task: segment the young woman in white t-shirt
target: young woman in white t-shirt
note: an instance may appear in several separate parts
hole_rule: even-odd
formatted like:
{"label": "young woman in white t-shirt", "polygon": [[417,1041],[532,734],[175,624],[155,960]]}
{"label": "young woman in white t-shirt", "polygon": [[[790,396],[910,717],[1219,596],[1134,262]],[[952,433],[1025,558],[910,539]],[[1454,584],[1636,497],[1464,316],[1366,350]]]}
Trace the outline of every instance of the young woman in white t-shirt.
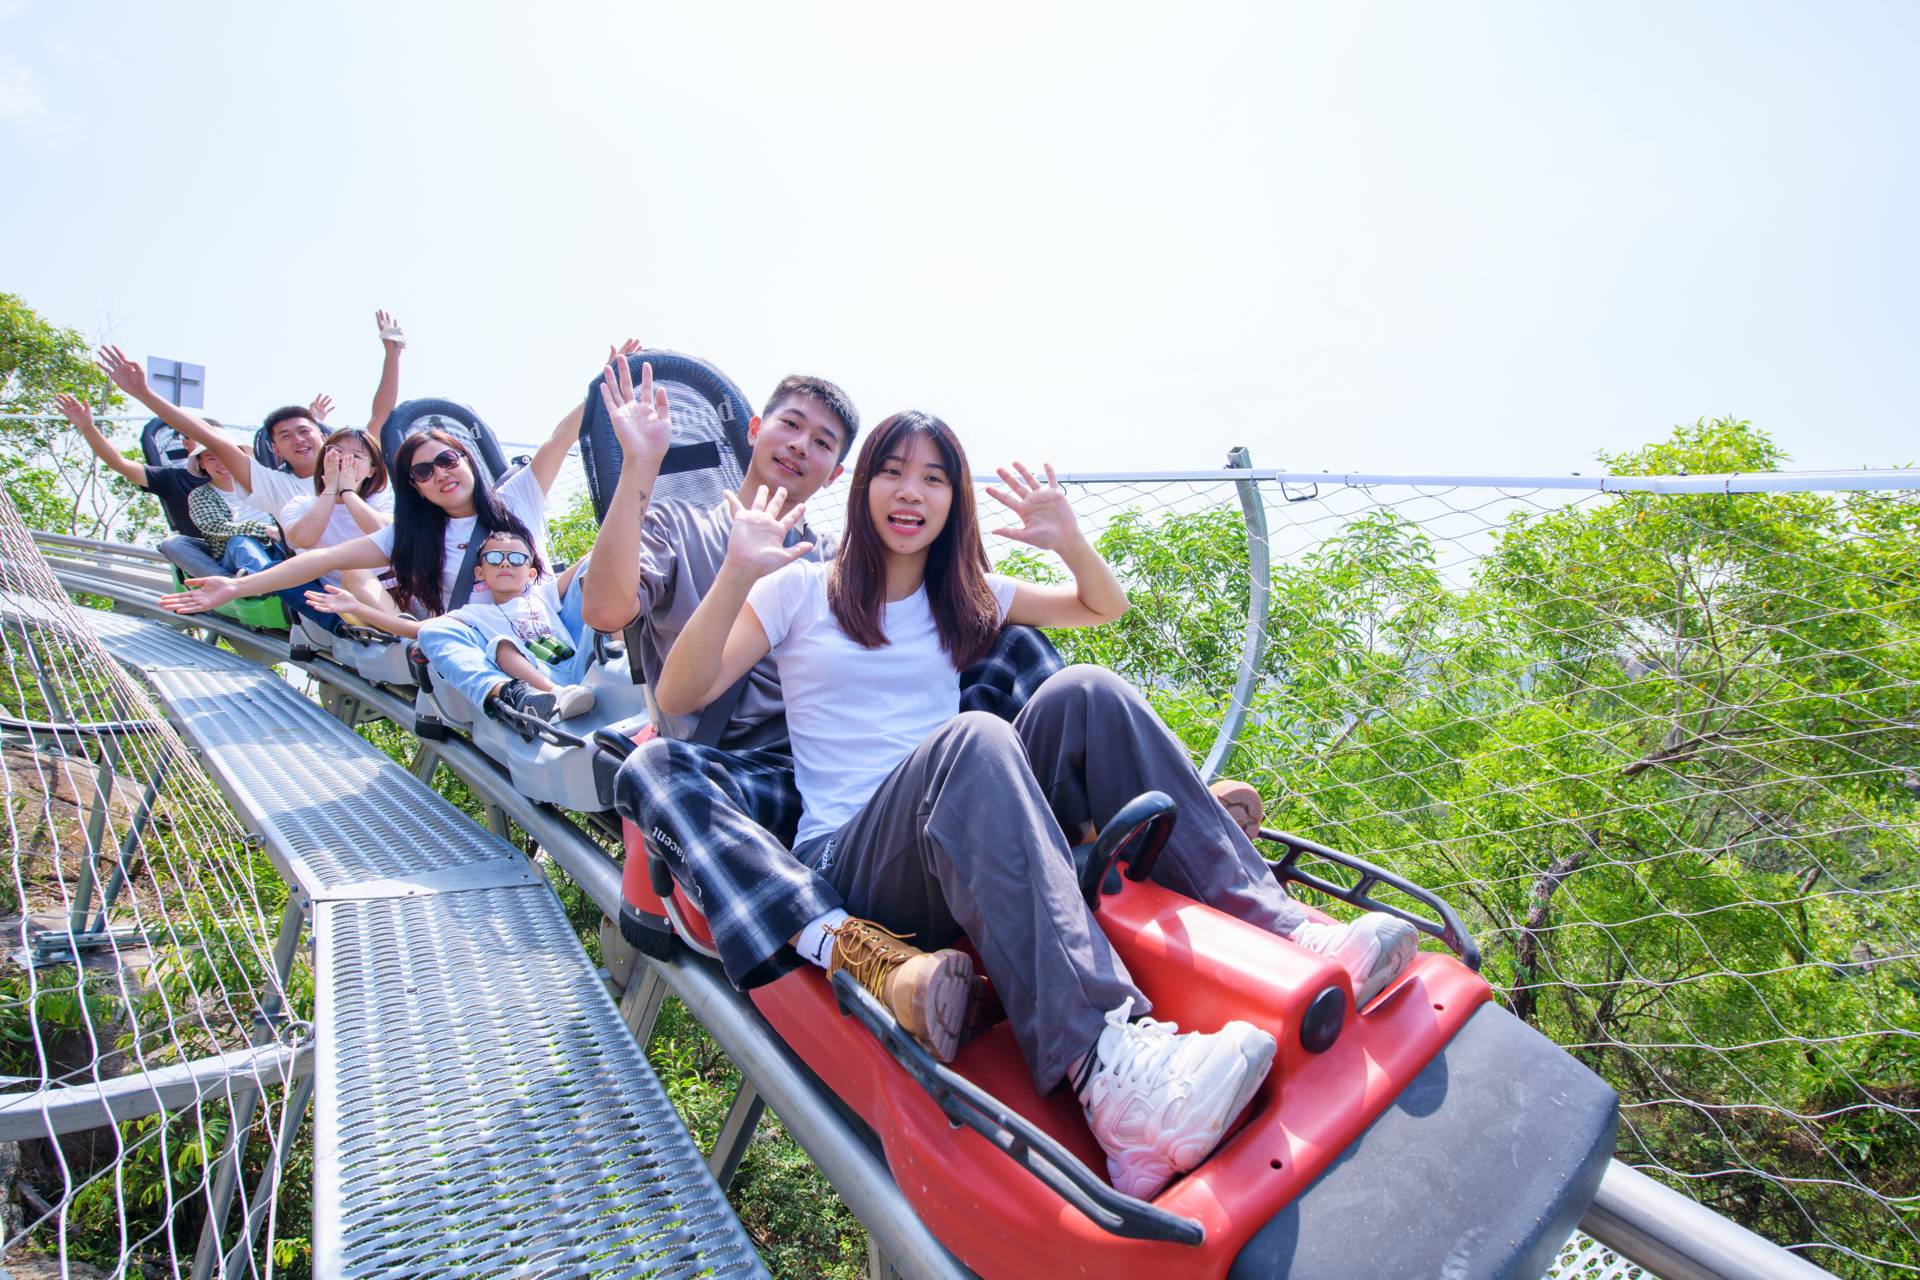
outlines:
{"label": "young woman in white t-shirt", "polygon": [[[312,479],[314,492],[285,506],[281,523],[288,545],[299,551],[336,546],[381,531],[392,523],[394,504],[387,471],[377,447],[364,431],[347,427],[328,434],[321,447],[322,462]],[[321,583],[338,587],[355,599],[355,612],[363,608],[389,614],[398,612],[373,571],[355,569],[321,575]]]}
{"label": "young woman in white t-shirt", "polygon": [[[422,621],[466,604],[474,585],[454,582],[475,530],[514,529],[545,555],[546,498],[579,431],[585,402],[563,416],[526,466],[495,488],[463,439],[444,431],[428,430],[408,438],[397,449],[393,471],[394,521],[385,528],[334,546],[302,552],[270,570],[238,580],[222,577],[187,580],[194,590],[162,597],[160,604],[176,613],[202,613],[241,595],[258,595],[345,570],[393,570],[401,612],[373,611],[332,585],[308,594],[309,605],[327,613],[351,612],[361,621],[403,638],[417,637]],[[609,358],[639,350],[639,343],[630,340],[609,351]]]}
{"label": "young woman in white t-shirt", "polygon": [[[1271,1033],[1237,1021],[1206,1035],[1141,1017],[1149,1006],[1083,901],[1064,830],[1106,821],[1131,796],[1155,787],[1173,794],[1183,814],[1153,873],[1160,882],[1353,966],[1339,950],[1376,927],[1312,925],[1277,885],[1263,860],[1203,785],[1184,749],[1130,686],[1098,668],[1070,667],[1049,680],[1010,724],[984,712],[957,713],[959,673],[988,649],[1002,623],[1081,628],[1119,618],[1128,600],[1107,564],[1084,536],[1050,467],[1043,483],[1017,463],[989,493],[1018,520],[996,533],[1057,554],[1073,576],[1070,585],[1040,585],[988,573],[965,455],[949,427],[927,414],[902,413],[880,424],[863,446],[852,483],[845,542],[830,565],[801,560],[809,544],[782,545],[803,511],[783,509],[784,491],[735,510],[726,563],[671,652],[653,694],[663,712],[687,715],[707,705],[770,651],[778,664],[804,809],[794,853],[832,883],[847,907],[805,927],[794,946],[819,963],[842,914],[869,917],[931,949],[966,933],[993,982],[1039,1088],[1071,1081],[1120,1190],[1145,1198],[1206,1157],[1264,1078],[1276,1047]],[[841,961],[836,952],[824,967],[850,969],[940,1058],[956,1052],[964,999],[930,1011],[901,1007],[890,965],[865,954]],[[1353,977],[1356,993],[1375,977],[1371,960]]]}
{"label": "young woman in white t-shirt", "polygon": [[307,582],[333,572],[392,569],[398,584],[395,594],[409,612],[371,609],[341,588],[330,586],[307,596],[312,607],[329,613],[350,612],[361,621],[403,638],[417,636],[421,621],[466,604],[475,585],[453,583],[475,530],[512,529],[545,553],[546,498],[572,443],[578,436],[581,410],[576,408],[560,421],[526,466],[495,487],[464,441],[450,433],[432,429],[407,438],[396,451],[394,523],[349,541],[305,551],[265,571],[244,578],[212,577],[189,580],[192,590],[162,597],[160,604],[176,613],[201,613],[240,596],[255,596]]}

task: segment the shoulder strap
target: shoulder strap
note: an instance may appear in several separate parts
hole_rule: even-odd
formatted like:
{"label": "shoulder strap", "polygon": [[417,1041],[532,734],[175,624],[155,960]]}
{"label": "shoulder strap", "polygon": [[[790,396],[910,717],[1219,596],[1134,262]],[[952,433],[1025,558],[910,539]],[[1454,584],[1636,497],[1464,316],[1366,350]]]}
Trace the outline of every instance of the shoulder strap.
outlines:
{"label": "shoulder strap", "polygon": [[471,596],[473,588],[473,575],[481,547],[489,531],[483,528],[477,519],[454,581],[454,598],[444,602],[444,612],[449,613],[464,605]]}

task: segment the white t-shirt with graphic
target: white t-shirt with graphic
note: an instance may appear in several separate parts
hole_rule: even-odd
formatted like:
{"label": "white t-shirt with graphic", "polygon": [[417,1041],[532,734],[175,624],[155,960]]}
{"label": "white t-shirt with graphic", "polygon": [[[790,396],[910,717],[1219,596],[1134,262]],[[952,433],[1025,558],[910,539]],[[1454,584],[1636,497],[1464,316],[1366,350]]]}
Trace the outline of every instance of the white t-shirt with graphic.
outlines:
{"label": "white t-shirt with graphic", "polygon": [[487,641],[488,654],[493,654],[498,640],[511,640],[522,653],[553,667],[565,661],[578,647],[565,625],[561,598],[556,588],[556,580],[550,573],[529,584],[519,597],[497,603],[483,587],[471,602],[449,615],[474,627]]}
{"label": "white t-shirt with graphic", "polygon": [[[496,496],[529,530],[543,562],[552,565],[546,546],[546,495],[532,466],[518,469],[494,489]],[[467,516],[447,520],[441,579],[442,600],[448,602],[449,609],[466,604],[478,585],[470,581],[456,593],[455,580],[474,532],[477,517]],[[378,549],[391,560],[395,543],[395,525],[390,525],[371,536]],[[409,608],[422,616],[426,616],[416,602],[409,602]],[[480,599],[491,599],[481,590]]]}
{"label": "white t-shirt with graphic", "polygon": [[[863,648],[840,628],[827,602],[827,564],[800,560],[754,583],[747,600],[765,631],[779,670],[803,810],[795,843],[835,831],[855,816],[890,772],[936,730],[958,713],[959,672],[941,646],[924,587],[904,600],[883,606],[883,626],[890,644],[876,649]],[[987,574],[1003,622],[1014,598],[1014,579]]]}

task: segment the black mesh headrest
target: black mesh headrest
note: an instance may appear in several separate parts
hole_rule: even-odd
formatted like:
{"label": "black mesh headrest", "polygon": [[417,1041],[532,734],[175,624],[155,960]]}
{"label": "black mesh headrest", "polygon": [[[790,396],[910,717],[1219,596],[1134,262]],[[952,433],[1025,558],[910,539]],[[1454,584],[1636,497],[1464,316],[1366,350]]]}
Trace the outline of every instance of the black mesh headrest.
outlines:
{"label": "black mesh headrest", "polygon": [[262,426],[255,431],[252,448],[255,460],[271,469],[275,469],[291,473],[291,468],[281,463],[273,450],[271,432],[269,428]]}
{"label": "black mesh headrest", "polygon": [[421,398],[406,401],[394,408],[381,429],[381,446],[390,476],[395,474],[395,458],[399,448],[410,436],[437,428],[464,441],[489,472],[492,479],[498,481],[507,469],[507,459],[495,435],[474,410],[459,403],[437,398]]}
{"label": "black mesh headrest", "polygon": [[[752,452],[747,430],[754,413],[738,387],[715,367],[695,357],[664,350],[651,350],[626,356],[637,393],[643,362],[652,365],[655,386],[666,389],[672,421],[671,441],[653,498],[672,497],[706,507],[717,503],[741,485]],[[622,455],[601,397],[599,376],[588,387],[581,430],[581,455],[597,518],[604,518],[618,480]]]}
{"label": "black mesh headrest", "polygon": [[162,419],[155,416],[142,427],[140,442],[145,464],[154,467],[183,467],[189,453],[189,442]]}

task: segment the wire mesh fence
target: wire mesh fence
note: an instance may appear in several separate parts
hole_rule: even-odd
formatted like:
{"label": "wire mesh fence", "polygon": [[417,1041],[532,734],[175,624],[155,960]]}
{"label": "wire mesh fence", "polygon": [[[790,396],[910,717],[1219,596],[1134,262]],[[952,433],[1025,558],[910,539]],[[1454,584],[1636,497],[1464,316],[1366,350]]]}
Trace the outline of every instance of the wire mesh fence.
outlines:
{"label": "wire mesh fence", "polygon": [[[112,1275],[297,1274],[306,1270],[305,1227],[279,1230],[282,1213],[304,1224],[304,1203],[290,1206],[277,1194],[282,1181],[305,1201],[311,1150],[294,1137],[307,1096],[295,1078],[311,1009],[311,974],[292,963],[300,913],[285,886],[146,693],[111,660],[35,551],[10,499],[0,497],[0,788],[4,788],[9,847],[0,893],[6,952],[0,956],[0,1164],[0,1263],[15,1274]],[[241,1222],[255,1227],[259,1245],[222,1259]],[[230,1206],[238,1216],[224,1243],[201,1230]]]}
{"label": "wire mesh fence", "polygon": [[[1247,650],[1256,550],[1267,560],[1267,611],[1246,725],[1223,770],[1261,788],[1272,825],[1369,858],[1444,894],[1469,918],[1502,1001],[1608,1079],[1623,1097],[1620,1157],[1841,1276],[1920,1272],[1920,683],[1920,475],[1777,474],[1763,437],[1726,423],[1690,429],[1615,466],[1641,478],[1549,488],[1516,480],[1260,479],[1251,521],[1232,473],[1067,478],[1076,512],[1129,589],[1133,608],[1117,625],[1054,636],[1067,657],[1113,668],[1143,688],[1200,759],[1215,739]],[[1002,571],[1058,580],[1058,562],[988,538]],[[844,500],[830,489],[809,503],[809,523],[824,533],[844,531]],[[1685,476],[1687,467],[1758,472],[1712,484]],[[992,528],[995,504],[975,485],[983,525]],[[1563,1258],[1565,1274],[1599,1262]]]}
{"label": "wire mesh fence", "polygon": [[[1621,1158],[1843,1276],[1920,1272],[1920,969],[1914,964],[1920,924],[1920,685],[1920,478],[1845,489],[1830,476],[1763,476],[1708,492],[1613,492],[1492,480],[1257,480],[1253,538],[1235,475],[1195,474],[1068,479],[1076,510],[1128,587],[1134,607],[1117,625],[1055,637],[1070,659],[1102,663],[1141,685],[1199,758],[1214,740],[1247,653],[1249,613],[1266,596],[1247,723],[1223,769],[1260,786],[1271,824],[1372,859],[1445,895],[1469,918],[1502,1001],[1608,1079],[1622,1094]],[[1771,470],[1776,461],[1736,424],[1715,424],[1612,464],[1617,474]],[[1056,561],[989,539],[1003,570],[1039,578],[1057,574]],[[571,460],[552,493],[551,511],[584,520],[585,481]],[[844,529],[843,489],[816,496],[809,521],[824,533]],[[1576,1241],[1561,1274],[1617,1265]],[[271,919],[270,894],[248,918]]]}
{"label": "wire mesh fence", "polygon": [[[1271,607],[1246,727],[1224,770],[1260,786],[1271,824],[1369,858],[1441,892],[1469,917],[1502,1000],[1615,1084],[1623,1099],[1620,1157],[1843,1276],[1920,1271],[1920,969],[1914,964],[1920,925],[1920,486],[1864,492],[1587,493],[1477,485],[1284,485],[1261,484]],[[1069,657],[1108,665],[1144,687],[1198,755],[1208,747],[1233,687],[1252,597],[1248,527],[1228,485],[1092,483],[1070,486],[1134,601],[1120,624],[1055,637]],[[1048,563],[1016,552],[1002,566],[1044,578]]]}

